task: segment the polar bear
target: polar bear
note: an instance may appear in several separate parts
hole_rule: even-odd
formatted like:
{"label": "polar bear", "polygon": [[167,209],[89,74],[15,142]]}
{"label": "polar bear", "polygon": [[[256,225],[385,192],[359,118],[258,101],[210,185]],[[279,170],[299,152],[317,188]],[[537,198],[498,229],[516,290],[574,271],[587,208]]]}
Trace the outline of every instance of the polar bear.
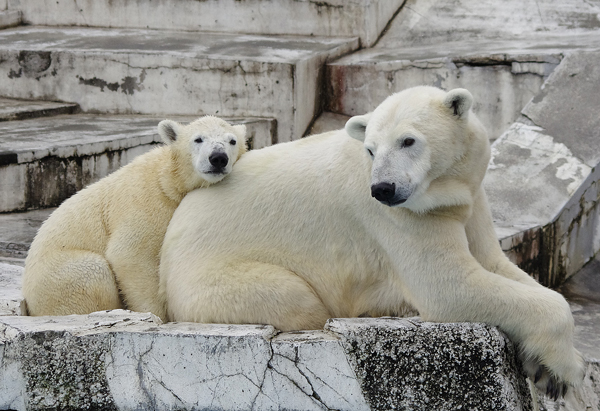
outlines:
{"label": "polar bear", "polygon": [[34,239],[25,262],[23,292],[30,315],[54,315],[83,314],[95,311],[122,308],[145,312],[149,311],[162,318],[167,318],[164,303],[158,299],[158,275],[160,247],[169,221],[181,199],[191,190],[218,182],[231,172],[233,163],[246,151],[245,125],[231,125],[217,117],[205,116],[185,126],[169,119],[159,122],[158,132],[166,144],[136,158],[133,162],[81,191],[64,202],[44,223]]}
{"label": "polar bear", "polygon": [[497,241],[482,182],[491,153],[485,130],[470,109],[474,100],[468,90],[458,89],[447,92],[431,87],[415,87],[390,96],[370,114],[351,118],[344,129],[248,153],[239,161],[232,176],[211,190],[195,190],[188,194],[174,214],[163,242],[160,267],[160,292],[167,301],[170,320],[221,323],[269,323],[283,331],[321,328],[329,317],[401,315],[415,308],[424,320],[440,322],[473,321],[499,326],[521,347],[530,377],[555,396],[583,377],[582,357],[573,347],[574,322],[567,303],[561,295],[540,285],[506,258]]}

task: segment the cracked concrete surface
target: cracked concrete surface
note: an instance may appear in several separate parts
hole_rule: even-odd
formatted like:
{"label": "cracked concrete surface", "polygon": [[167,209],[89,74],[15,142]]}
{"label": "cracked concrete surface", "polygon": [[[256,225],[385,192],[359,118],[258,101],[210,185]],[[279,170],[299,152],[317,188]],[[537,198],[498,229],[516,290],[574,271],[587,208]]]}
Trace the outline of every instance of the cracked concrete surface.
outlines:
{"label": "cracked concrete surface", "polygon": [[[353,410],[388,409],[390,404],[403,404],[416,398],[429,398],[435,409],[449,409],[464,401],[476,408],[493,409],[529,410],[530,401],[524,378],[516,364],[512,345],[494,328],[476,324],[443,324],[422,323],[418,320],[382,319],[331,319],[326,330],[278,334],[272,326],[181,323],[162,323],[153,315],[116,310],[83,316],[51,317],[0,316],[0,408],[22,410],[54,408],[96,408],[122,410],[156,409],[297,410]],[[407,338],[398,340],[398,331],[406,329],[420,328],[428,333],[414,332]],[[432,375],[453,384],[441,387],[437,383],[423,384]],[[420,367],[424,362],[437,371],[433,374]],[[433,388],[446,390],[439,398]],[[374,387],[372,377],[382,381]],[[496,408],[487,408],[491,400]]]}

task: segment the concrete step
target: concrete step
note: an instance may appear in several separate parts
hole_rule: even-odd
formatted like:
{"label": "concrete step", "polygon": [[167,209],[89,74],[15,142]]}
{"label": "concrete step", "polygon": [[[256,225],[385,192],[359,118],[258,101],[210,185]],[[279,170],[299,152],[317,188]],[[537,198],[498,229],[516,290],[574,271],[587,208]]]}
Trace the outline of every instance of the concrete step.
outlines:
{"label": "concrete step", "polygon": [[148,30],[36,27],[18,27],[0,31],[0,95],[14,98],[56,100],[77,103],[84,112],[130,114],[193,115],[212,114],[225,117],[268,117],[277,119],[277,141],[287,141],[301,137],[319,110],[318,95],[323,64],[359,47],[359,38],[292,37],[222,34]]}
{"label": "concrete step", "polygon": [[[56,206],[80,189],[128,163],[136,156],[145,152],[161,142],[157,129],[158,122],[166,117],[150,116],[115,116],[76,114],[0,123],[0,204],[0,212],[18,211]],[[246,124],[249,141],[257,148],[271,144],[274,137],[275,121],[271,119],[245,118],[233,118],[230,122]],[[169,116],[176,121],[188,122],[197,117]]]}
{"label": "concrete step", "polygon": [[372,45],[405,0],[330,0],[326,2],[303,0],[211,0],[207,1],[187,0],[138,0],[134,2],[125,0],[107,1],[86,0],[74,2],[65,1],[9,0],[8,8],[22,11],[24,24],[45,25],[158,29],[233,33],[320,36],[360,37],[362,45]]}
{"label": "concrete step", "polygon": [[79,108],[77,104],[34,100],[21,100],[4,98],[0,97],[0,121],[20,120],[32,118],[43,117],[65,114],[72,114],[78,111]]}

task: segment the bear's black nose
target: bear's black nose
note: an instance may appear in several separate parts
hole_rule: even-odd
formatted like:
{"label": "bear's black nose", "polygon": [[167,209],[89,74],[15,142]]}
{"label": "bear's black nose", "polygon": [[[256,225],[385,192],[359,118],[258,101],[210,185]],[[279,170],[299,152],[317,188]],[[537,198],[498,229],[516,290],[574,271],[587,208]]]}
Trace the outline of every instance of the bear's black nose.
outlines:
{"label": "bear's black nose", "polygon": [[214,152],[216,153],[212,153],[209,157],[209,161],[211,165],[218,169],[222,169],[226,167],[228,163],[228,155],[222,152]]}
{"label": "bear's black nose", "polygon": [[371,193],[374,198],[381,202],[389,202],[394,197],[395,193],[395,183],[389,183],[383,182],[371,186]]}

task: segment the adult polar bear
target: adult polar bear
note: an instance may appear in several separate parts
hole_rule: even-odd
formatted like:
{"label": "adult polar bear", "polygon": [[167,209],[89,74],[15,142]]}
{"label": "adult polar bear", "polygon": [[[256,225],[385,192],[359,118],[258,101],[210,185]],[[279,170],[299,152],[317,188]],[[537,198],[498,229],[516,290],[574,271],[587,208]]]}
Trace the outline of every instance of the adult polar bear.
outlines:
{"label": "adult polar bear", "polygon": [[248,153],[238,162],[236,172],[225,182],[208,190],[193,190],[181,203],[169,224],[161,255],[161,292],[166,294],[169,318],[176,321],[235,323],[269,323],[282,330],[321,328],[329,317],[379,316],[401,314],[413,306],[424,320],[441,322],[472,321],[497,325],[522,347],[528,372],[541,388],[556,396],[567,388],[559,382],[574,384],[583,378],[582,356],[573,348],[573,320],[567,303],[561,295],[538,284],[505,257],[497,242],[486,197],[481,185],[491,155],[485,130],[470,110],[473,96],[463,88],[447,92],[431,87],[416,87],[390,96],[371,114],[351,118],[344,129]]}

